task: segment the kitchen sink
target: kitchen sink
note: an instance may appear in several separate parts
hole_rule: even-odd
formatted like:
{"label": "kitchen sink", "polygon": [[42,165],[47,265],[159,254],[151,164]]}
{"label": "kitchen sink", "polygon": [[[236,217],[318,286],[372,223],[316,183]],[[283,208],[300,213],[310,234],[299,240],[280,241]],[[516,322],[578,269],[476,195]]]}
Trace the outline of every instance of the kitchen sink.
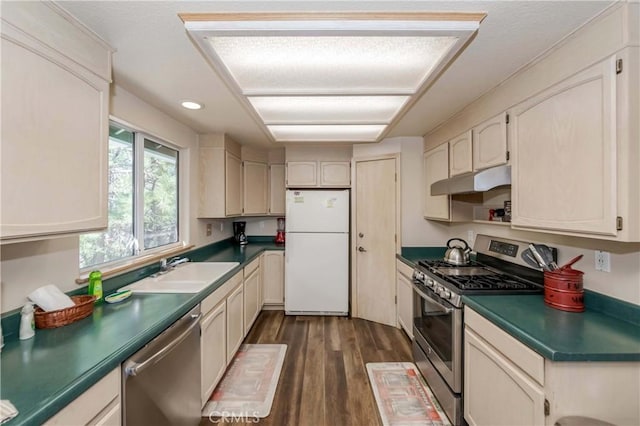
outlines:
{"label": "kitchen sink", "polygon": [[124,287],[120,290],[130,289],[135,293],[198,293],[228,272],[240,264],[237,262],[195,262],[180,265],[166,273],[148,277]]}

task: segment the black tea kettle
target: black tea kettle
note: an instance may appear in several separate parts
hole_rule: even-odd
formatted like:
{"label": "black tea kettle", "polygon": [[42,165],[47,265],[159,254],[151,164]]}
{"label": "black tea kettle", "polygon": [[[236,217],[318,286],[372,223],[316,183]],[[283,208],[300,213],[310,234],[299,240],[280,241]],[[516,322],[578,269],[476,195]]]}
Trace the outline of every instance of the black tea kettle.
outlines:
{"label": "black tea kettle", "polygon": [[[471,250],[467,242],[459,238],[453,238],[447,241],[447,250],[444,257],[444,261],[453,265],[459,266],[468,264],[470,260],[470,254]],[[464,243],[464,247],[460,247],[459,245],[451,246],[452,241],[457,241]]]}

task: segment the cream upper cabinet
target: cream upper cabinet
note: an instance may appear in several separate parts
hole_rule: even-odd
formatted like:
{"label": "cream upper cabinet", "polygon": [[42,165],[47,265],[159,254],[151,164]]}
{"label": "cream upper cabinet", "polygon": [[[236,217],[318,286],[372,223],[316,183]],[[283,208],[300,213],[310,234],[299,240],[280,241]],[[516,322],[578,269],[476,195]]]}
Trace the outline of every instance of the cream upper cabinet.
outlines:
{"label": "cream upper cabinet", "polygon": [[424,202],[424,218],[431,219],[449,220],[450,216],[450,200],[448,195],[431,196],[431,185],[435,182],[449,177],[449,153],[448,144],[445,143],[424,153],[423,160]]}
{"label": "cream upper cabinet", "polygon": [[584,70],[518,105],[511,110],[510,137],[513,152],[512,165],[512,226],[518,227],[584,234],[616,235],[616,185],[630,185],[629,181],[616,183],[616,83],[615,58],[611,57]]}
{"label": "cream upper cabinet", "polygon": [[287,162],[286,175],[287,187],[315,187],[318,183],[317,168],[318,166],[316,161],[297,161],[295,162]]}
{"label": "cream upper cabinet", "polygon": [[268,166],[266,163],[250,161],[243,161],[243,215],[263,215],[268,213]]}
{"label": "cream upper cabinet", "polygon": [[414,305],[413,300],[413,286],[411,276],[412,278],[413,271],[411,267],[396,259],[397,272],[396,276],[397,280],[397,316],[398,326],[404,330],[411,339],[413,339],[413,309]]}
{"label": "cream upper cabinet", "polygon": [[454,176],[473,171],[472,131],[470,130],[454,138],[449,141],[449,175]]}
{"label": "cream upper cabinet", "polygon": [[225,152],[225,212],[226,216],[233,216],[240,215],[242,210],[242,164],[240,158],[229,152]]}
{"label": "cream upper cabinet", "polygon": [[264,301],[265,306],[278,307],[282,307],[284,303],[284,251],[265,251],[262,257],[263,289]]}
{"label": "cream upper cabinet", "polygon": [[473,170],[475,171],[507,163],[508,159],[507,136],[507,117],[505,113],[502,113],[476,126],[472,129],[473,145]]}
{"label": "cream upper cabinet", "polygon": [[199,155],[200,193],[198,218],[220,218],[230,216],[239,216],[242,212],[242,167],[240,145],[224,134],[199,135]]}
{"label": "cream upper cabinet", "polygon": [[350,187],[351,175],[350,162],[346,161],[320,161],[320,186],[325,187]]}
{"label": "cream upper cabinet", "polygon": [[285,164],[271,164],[269,167],[269,214],[274,215],[285,215]]}
{"label": "cream upper cabinet", "polygon": [[350,187],[350,180],[351,174],[349,161],[289,161],[287,164],[287,188],[312,187],[345,188]]}
{"label": "cream upper cabinet", "polygon": [[102,229],[107,227],[109,86],[111,77],[111,48],[53,3],[37,2],[3,2],[1,33],[2,71],[1,75],[2,97],[1,163],[0,239],[15,241]]}

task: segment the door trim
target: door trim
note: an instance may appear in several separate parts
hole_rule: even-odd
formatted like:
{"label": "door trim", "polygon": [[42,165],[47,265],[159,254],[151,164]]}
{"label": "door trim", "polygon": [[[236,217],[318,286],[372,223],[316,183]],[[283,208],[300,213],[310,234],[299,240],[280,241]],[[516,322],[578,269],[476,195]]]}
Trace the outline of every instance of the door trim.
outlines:
{"label": "door trim", "polygon": [[[401,189],[401,152],[396,153],[372,156],[354,157],[351,161],[351,204],[352,208],[351,221],[351,239],[350,244],[351,248],[350,252],[351,276],[351,317],[359,317],[358,308],[357,289],[357,267],[356,263],[357,247],[356,229],[357,207],[357,178],[356,167],[358,163],[363,162],[391,159],[395,159],[396,181],[396,225],[395,229],[396,237],[396,254],[400,254],[402,245],[401,224],[401,198],[402,194]],[[397,325],[397,314],[396,317],[396,327]]]}

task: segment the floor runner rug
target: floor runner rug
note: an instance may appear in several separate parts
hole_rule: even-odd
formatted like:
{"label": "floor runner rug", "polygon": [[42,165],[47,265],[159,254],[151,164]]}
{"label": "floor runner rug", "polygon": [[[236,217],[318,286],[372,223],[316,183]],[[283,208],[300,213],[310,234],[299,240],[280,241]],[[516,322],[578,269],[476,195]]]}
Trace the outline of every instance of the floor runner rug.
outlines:
{"label": "floor runner rug", "polygon": [[367,363],[366,367],[377,405],[384,426],[419,425],[439,426],[450,425],[449,420],[413,363]]}
{"label": "floor runner rug", "polygon": [[269,415],[286,353],[287,345],[275,344],[244,344],[239,349],[222,379],[202,411],[202,417],[228,417],[263,418]]}

